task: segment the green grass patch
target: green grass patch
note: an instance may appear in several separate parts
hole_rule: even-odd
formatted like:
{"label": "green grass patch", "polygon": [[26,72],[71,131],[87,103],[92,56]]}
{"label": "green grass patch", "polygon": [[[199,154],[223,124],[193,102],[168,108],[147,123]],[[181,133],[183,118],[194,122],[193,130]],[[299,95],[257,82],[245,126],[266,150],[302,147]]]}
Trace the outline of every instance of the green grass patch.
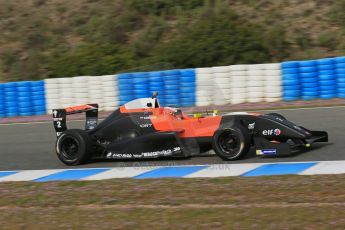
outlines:
{"label": "green grass patch", "polygon": [[132,228],[149,229],[207,229],[205,228],[226,229],[232,228],[241,229],[253,228],[260,229],[299,229],[304,228],[323,229],[327,228],[342,229],[345,224],[345,175],[321,175],[319,176],[288,176],[254,177],[247,178],[239,177],[191,179],[149,179],[145,180],[129,179],[118,179],[99,181],[65,182],[48,182],[44,183],[26,182],[11,182],[1,183],[0,192],[0,204],[2,229],[45,229],[68,228],[73,229],[86,228],[115,229]]}

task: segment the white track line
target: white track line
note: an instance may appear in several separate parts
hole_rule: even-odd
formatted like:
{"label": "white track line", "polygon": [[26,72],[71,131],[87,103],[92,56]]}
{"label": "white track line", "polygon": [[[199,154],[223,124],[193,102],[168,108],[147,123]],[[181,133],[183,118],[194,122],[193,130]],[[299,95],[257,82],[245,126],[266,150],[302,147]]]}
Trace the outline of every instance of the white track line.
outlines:
{"label": "white track line", "polygon": [[320,162],[317,164],[307,169],[301,173],[299,174],[302,175],[308,175],[327,174],[341,174],[345,173],[345,161],[328,161],[324,162]]}
{"label": "white track line", "polygon": [[129,178],[134,177],[141,174],[161,167],[120,167],[118,168],[113,168],[104,172],[81,179],[84,180],[100,180],[116,178]]}
{"label": "white track line", "polygon": [[260,164],[254,163],[252,164],[220,164],[210,165],[210,166],[206,168],[191,174],[190,174],[184,177],[187,178],[191,178],[210,177],[220,177],[235,176],[239,176],[254,169],[259,167],[265,164]]}
{"label": "white track line", "polygon": [[[186,178],[221,177],[240,176],[264,165],[291,164],[306,163],[304,162],[278,162],[276,163],[255,163],[233,164],[198,165],[190,165],[193,166],[208,166],[205,168],[184,176]],[[109,170],[86,177],[85,177],[80,180],[101,180],[117,178],[133,178],[143,173],[161,168],[165,168],[168,166],[157,166],[149,167],[129,167],[107,168],[103,168]],[[61,169],[39,170],[28,170],[18,171],[18,173],[6,176],[0,178],[0,182],[11,181],[33,181],[39,178],[55,174],[61,172],[75,170],[88,170],[91,168],[78,168],[76,169]],[[298,174],[302,175],[336,174],[345,174],[345,160],[341,161],[315,161],[316,165],[309,167]],[[179,166],[183,168],[185,165]]]}
{"label": "white track line", "polygon": [[59,172],[66,170],[64,169],[52,169],[50,170],[29,170],[19,171],[18,173],[3,177],[0,178],[0,182],[11,181],[30,181],[46,176]]}

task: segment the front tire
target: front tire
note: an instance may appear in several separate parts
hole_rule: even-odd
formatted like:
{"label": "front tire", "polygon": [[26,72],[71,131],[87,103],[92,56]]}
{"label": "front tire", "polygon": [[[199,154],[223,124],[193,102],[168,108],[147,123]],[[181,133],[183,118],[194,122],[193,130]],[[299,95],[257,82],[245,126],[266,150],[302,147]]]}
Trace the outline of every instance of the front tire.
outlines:
{"label": "front tire", "polygon": [[56,152],[58,157],[64,164],[69,165],[79,165],[87,162],[91,157],[93,147],[91,138],[86,131],[78,129],[72,129],[64,132],[62,134],[57,140],[56,145]]}
{"label": "front tire", "polygon": [[233,128],[228,128],[216,131],[213,138],[213,148],[217,155],[224,160],[235,160],[239,159],[249,152],[251,144],[249,132],[242,127],[231,127]]}

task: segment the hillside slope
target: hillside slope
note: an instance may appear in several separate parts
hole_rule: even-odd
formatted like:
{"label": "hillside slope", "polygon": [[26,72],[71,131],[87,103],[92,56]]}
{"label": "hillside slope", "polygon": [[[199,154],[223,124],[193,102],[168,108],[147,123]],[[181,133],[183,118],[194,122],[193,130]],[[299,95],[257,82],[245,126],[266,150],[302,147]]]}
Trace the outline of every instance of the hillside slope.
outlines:
{"label": "hillside slope", "polygon": [[328,0],[310,0],[306,1],[288,0],[283,1],[267,0],[137,0],[37,0],[21,1],[17,0],[0,0],[0,81],[35,79],[81,75],[97,75],[128,71],[196,67],[245,63],[261,63],[297,59],[316,58],[340,55],[345,55],[345,2]]}

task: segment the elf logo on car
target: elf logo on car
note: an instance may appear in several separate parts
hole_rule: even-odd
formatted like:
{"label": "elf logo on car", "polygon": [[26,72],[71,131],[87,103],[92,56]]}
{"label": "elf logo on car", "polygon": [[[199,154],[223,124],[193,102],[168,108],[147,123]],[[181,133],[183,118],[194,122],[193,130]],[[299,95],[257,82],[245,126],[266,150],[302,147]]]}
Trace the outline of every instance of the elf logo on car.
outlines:
{"label": "elf logo on car", "polygon": [[281,134],[281,130],[279,129],[275,129],[274,132],[275,135],[278,136]]}
{"label": "elf logo on car", "polygon": [[271,135],[279,136],[281,134],[281,130],[279,129],[272,129],[268,130],[263,130],[262,133],[264,136],[273,136]]}

